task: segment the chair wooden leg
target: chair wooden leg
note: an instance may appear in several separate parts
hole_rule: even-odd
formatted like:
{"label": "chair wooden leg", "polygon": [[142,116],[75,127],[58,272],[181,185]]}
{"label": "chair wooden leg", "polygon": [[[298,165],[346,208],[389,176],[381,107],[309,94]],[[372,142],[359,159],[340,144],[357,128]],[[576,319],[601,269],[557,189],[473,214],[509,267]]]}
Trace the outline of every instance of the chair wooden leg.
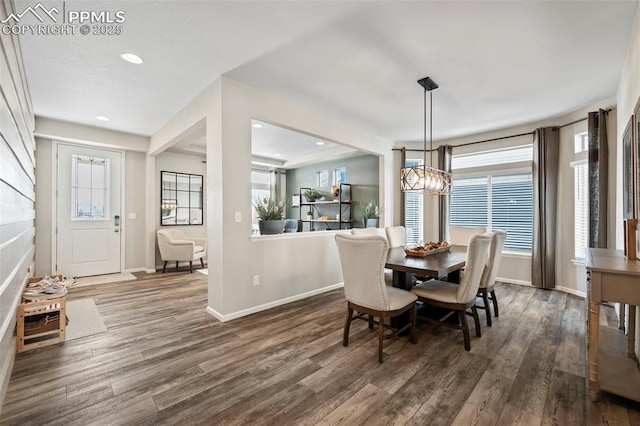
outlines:
{"label": "chair wooden leg", "polygon": [[492,326],[492,322],[490,308],[488,295],[486,291],[482,291],[481,296],[482,297],[486,313],[486,317],[487,323],[488,326]]}
{"label": "chair wooden leg", "polygon": [[415,302],[410,310],[410,340],[412,344],[416,344],[417,343],[416,332],[416,320],[417,312],[416,305]]}
{"label": "chair wooden leg", "polygon": [[200,258],[200,262],[201,262],[202,269],[206,268],[205,267],[203,260],[203,258]]}
{"label": "chair wooden leg", "polygon": [[470,351],[470,342],[469,329],[465,310],[460,310],[459,313],[462,329],[464,341],[464,346],[466,351]]}
{"label": "chair wooden leg", "polygon": [[190,273],[194,272],[193,271],[193,262],[191,261],[189,261],[190,269]]}
{"label": "chair wooden leg", "polygon": [[[475,324],[476,334],[477,337],[481,337],[481,331],[478,313],[477,312],[477,308],[475,305],[471,307],[474,320]],[[488,312],[488,308],[487,306],[487,310]]]}
{"label": "chair wooden leg", "polygon": [[162,268],[162,273],[165,273],[166,269],[166,268],[168,261],[164,261],[163,270]]}
{"label": "chair wooden leg", "polygon": [[353,313],[353,309],[350,307],[348,307],[348,312],[347,317],[345,323],[343,337],[343,346],[348,346],[348,342],[350,326],[352,319]]}
{"label": "chair wooden leg", "polygon": [[379,363],[383,363],[383,350],[384,330],[384,318],[380,317],[379,320],[379,346],[378,351],[379,359]]}
{"label": "chair wooden leg", "polygon": [[368,314],[368,325],[369,329],[373,329],[374,323],[374,316],[370,314],[369,316]]}
{"label": "chair wooden leg", "polygon": [[499,317],[499,313],[497,299],[494,290],[491,290],[491,298],[493,303],[494,309],[494,313],[495,317]]}

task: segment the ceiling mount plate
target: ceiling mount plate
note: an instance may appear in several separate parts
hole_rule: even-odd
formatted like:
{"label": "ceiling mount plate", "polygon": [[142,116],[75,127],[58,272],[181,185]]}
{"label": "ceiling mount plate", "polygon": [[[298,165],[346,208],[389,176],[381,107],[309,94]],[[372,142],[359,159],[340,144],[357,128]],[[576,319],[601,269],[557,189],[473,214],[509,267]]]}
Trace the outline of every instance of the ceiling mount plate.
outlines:
{"label": "ceiling mount plate", "polygon": [[439,87],[430,77],[426,77],[417,81],[426,91],[430,91],[438,88]]}

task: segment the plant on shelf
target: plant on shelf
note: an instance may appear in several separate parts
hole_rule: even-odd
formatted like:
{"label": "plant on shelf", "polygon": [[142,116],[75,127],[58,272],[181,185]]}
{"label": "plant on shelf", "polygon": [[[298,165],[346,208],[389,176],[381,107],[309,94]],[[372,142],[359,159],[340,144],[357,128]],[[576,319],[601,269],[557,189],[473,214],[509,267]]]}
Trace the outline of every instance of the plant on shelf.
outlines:
{"label": "plant on shelf", "polygon": [[311,209],[310,208],[306,215],[307,216],[307,220],[312,220],[313,218],[313,210]]}
{"label": "plant on shelf", "polygon": [[268,197],[256,197],[252,203],[258,218],[260,219],[259,223],[260,235],[279,234],[283,233],[284,227],[284,215],[285,207],[283,203],[279,203]]}
{"label": "plant on shelf", "polygon": [[307,189],[303,194],[309,203],[310,202],[314,202],[322,197],[322,194],[318,191],[314,189]]}
{"label": "plant on shelf", "polygon": [[363,218],[363,223],[364,227],[377,227],[377,224],[379,216],[379,208],[375,200],[371,200],[368,204],[361,206],[361,211]]}

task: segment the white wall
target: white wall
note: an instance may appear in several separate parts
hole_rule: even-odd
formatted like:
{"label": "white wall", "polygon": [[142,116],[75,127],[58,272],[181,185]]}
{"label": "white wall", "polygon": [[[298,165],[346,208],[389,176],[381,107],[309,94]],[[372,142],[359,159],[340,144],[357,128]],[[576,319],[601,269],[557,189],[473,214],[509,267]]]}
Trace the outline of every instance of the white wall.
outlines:
{"label": "white wall", "polygon": [[[381,156],[380,169],[380,202],[383,220],[392,221],[391,200],[392,195],[390,175],[394,172],[391,157],[391,142],[369,134],[331,117],[325,116],[298,104],[271,95],[222,76],[153,136],[150,150],[154,153],[165,148],[189,127],[206,117],[207,143],[207,168],[209,267],[209,311],[220,318],[227,319],[298,297],[331,288],[340,283],[339,263],[332,233],[269,237],[251,237],[251,118],[301,131]],[[253,287],[254,275],[259,275],[261,285]],[[234,221],[236,211],[244,218],[239,224]]]}
{"label": "white wall", "polygon": [[[618,152],[622,154],[622,134],[634,110],[636,103],[640,97],[640,48],[640,7],[636,12],[625,59],[617,94],[618,112],[618,133],[617,141]],[[617,202],[616,214],[617,222],[617,248],[623,247],[622,228],[622,201]],[[618,200],[622,200],[622,175],[621,171],[622,159],[622,155],[618,155],[617,192]],[[636,358],[640,353],[640,313],[637,312],[636,335]],[[640,234],[636,237],[640,242]]]}
{"label": "white wall", "polygon": [[[160,222],[161,188],[161,171],[167,171],[203,175],[206,183],[206,165],[203,156],[170,152],[166,151],[154,157],[156,162],[155,187],[155,201],[153,209],[155,216],[155,224],[156,230],[161,229]],[[179,229],[189,236],[196,237],[206,238],[207,232],[207,219],[206,215],[207,211],[206,204],[207,195],[206,192],[203,196],[204,213],[203,211],[203,225],[173,226],[171,228]],[[155,248],[155,263],[156,267],[161,266],[162,262],[159,251],[156,243]]]}
{"label": "white wall", "polygon": [[[33,241],[35,209],[35,142],[33,136],[34,116],[24,72],[18,37],[1,34],[0,41],[2,55],[0,55],[0,412],[3,403],[12,369],[15,355],[15,339],[13,335],[16,322],[16,311],[27,277],[32,275],[35,249]],[[12,2],[0,2],[0,21],[9,15]]]}
{"label": "white wall", "polygon": [[[37,179],[36,194],[43,198],[38,199],[36,214],[36,234],[35,241],[36,247],[35,270],[38,275],[48,274],[53,271],[51,247],[52,224],[51,219],[53,182],[52,168],[53,140],[78,143],[97,147],[124,150],[125,194],[125,204],[122,213],[124,220],[123,230],[125,241],[125,260],[124,269],[131,271],[148,270],[145,266],[145,255],[147,248],[145,242],[146,216],[147,212],[145,196],[146,188],[146,155],[138,150],[144,143],[148,147],[149,139],[144,137],[52,120],[37,118],[35,132],[42,137],[36,137],[38,166],[36,170]],[[130,219],[131,212],[136,215],[136,219]],[[80,136],[88,138],[80,141]],[[135,150],[129,149],[132,144]]]}

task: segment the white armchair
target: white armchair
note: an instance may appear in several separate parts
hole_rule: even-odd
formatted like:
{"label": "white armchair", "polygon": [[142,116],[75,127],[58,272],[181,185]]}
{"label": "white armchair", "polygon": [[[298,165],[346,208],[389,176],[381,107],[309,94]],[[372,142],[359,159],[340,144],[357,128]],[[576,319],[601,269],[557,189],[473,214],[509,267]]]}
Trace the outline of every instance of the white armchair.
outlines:
{"label": "white armchair", "polygon": [[161,256],[164,263],[162,272],[165,272],[168,261],[175,261],[177,269],[179,261],[189,261],[190,269],[191,273],[193,269],[192,263],[199,258],[203,269],[205,267],[203,258],[207,253],[207,240],[204,238],[196,238],[188,237],[181,231],[177,229],[161,229],[157,231],[158,244]]}

